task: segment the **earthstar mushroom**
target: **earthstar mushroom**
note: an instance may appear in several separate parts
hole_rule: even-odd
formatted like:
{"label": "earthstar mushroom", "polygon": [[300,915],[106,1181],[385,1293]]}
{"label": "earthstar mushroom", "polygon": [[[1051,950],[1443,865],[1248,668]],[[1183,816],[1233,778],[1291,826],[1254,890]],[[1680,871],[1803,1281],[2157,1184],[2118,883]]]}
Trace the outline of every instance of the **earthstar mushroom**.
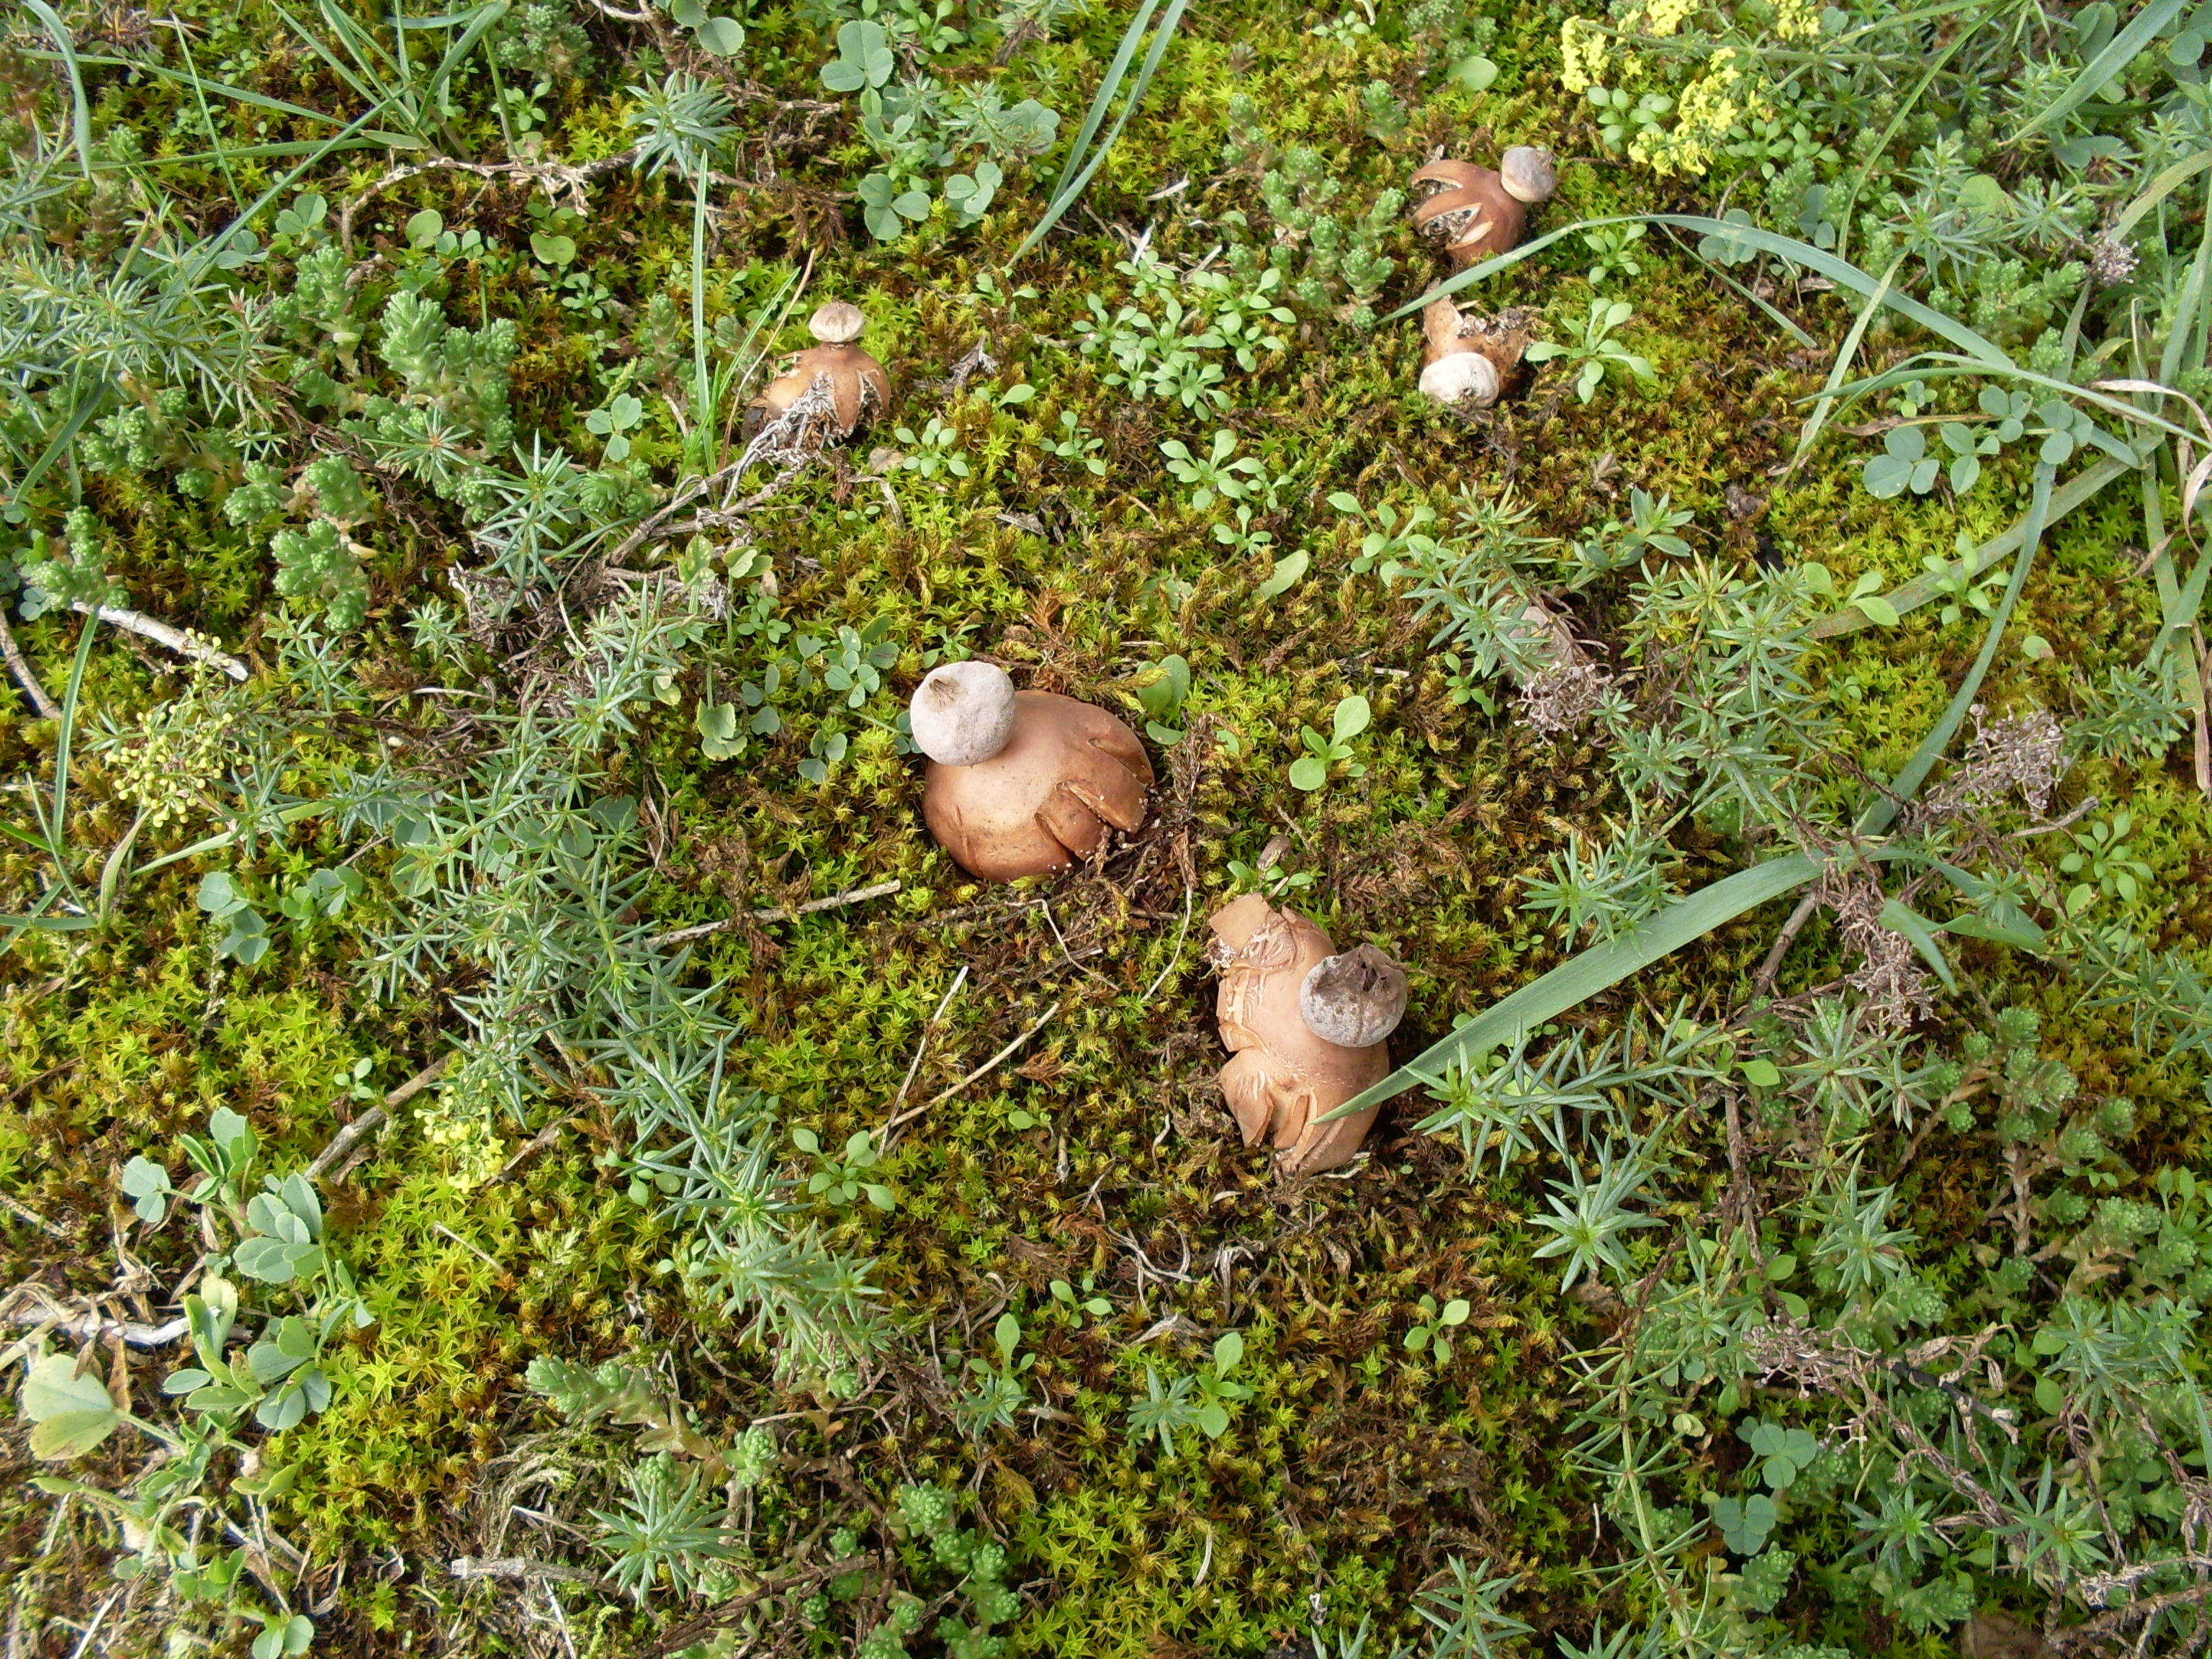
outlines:
{"label": "earthstar mushroom", "polygon": [[1449,295],[1440,295],[1424,308],[1422,316],[1425,345],[1419,385],[1422,392],[1440,402],[1486,409],[1497,402],[1509,379],[1518,368],[1530,342],[1531,331],[1527,311],[1515,307],[1492,319],[1462,311]]}
{"label": "earthstar mushroom", "polygon": [[909,702],[910,727],[915,744],[930,760],[923,789],[923,814],[931,833],[963,869],[985,880],[1006,881],[1063,871],[1097,850],[1109,827],[1130,833],[1142,827],[1154,774],[1140,742],[1121,720],[1091,705],[1053,693],[1016,690],[1004,670],[985,662],[942,664],[925,678]]}
{"label": "earthstar mushroom", "polygon": [[1425,238],[1439,242],[1455,267],[1464,268],[1519,246],[1525,234],[1528,207],[1548,199],[1556,189],[1556,163],[1548,151],[1528,145],[1507,149],[1496,171],[1464,161],[1446,159],[1431,162],[1413,173],[1412,182],[1419,198],[1412,214],[1416,228]]}
{"label": "earthstar mushroom", "polygon": [[890,391],[888,375],[879,362],[856,343],[866,329],[866,318],[859,307],[843,301],[826,302],[810,319],[808,329],[818,343],[796,354],[783,371],[769,382],[752,404],[755,428],[785,414],[823,378],[827,377],[833,422],[839,436],[848,436],[860,424],[887,407]]}
{"label": "earthstar mushroom", "polygon": [[1215,941],[1209,957],[1222,970],[1216,1010],[1223,1042],[1232,1053],[1218,1079],[1247,1146],[1266,1139],[1277,1149],[1279,1165],[1287,1174],[1313,1173],[1344,1165],[1358,1152],[1376,1115],[1375,1107],[1330,1123],[1318,1121],[1383,1078],[1390,1070],[1386,1040],[1403,1016],[1407,990],[1404,974],[1380,951],[1364,944],[1340,955],[1322,927],[1297,911],[1273,907],[1261,895],[1249,894],[1231,902],[1211,920]]}

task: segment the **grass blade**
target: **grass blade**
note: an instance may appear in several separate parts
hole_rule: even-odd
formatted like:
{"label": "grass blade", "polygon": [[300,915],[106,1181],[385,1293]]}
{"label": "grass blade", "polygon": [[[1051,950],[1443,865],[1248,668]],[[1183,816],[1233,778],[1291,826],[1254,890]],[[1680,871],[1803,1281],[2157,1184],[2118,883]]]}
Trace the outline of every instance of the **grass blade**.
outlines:
{"label": "grass blade", "polygon": [[25,4],[36,15],[56,46],[57,52],[66,70],[71,89],[73,142],[83,172],[88,178],[93,172],[89,109],[73,35],[46,0],[25,0]]}
{"label": "grass blade", "polygon": [[1792,474],[1805,458],[1818,438],[1837,402],[1838,391],[1874,317],[1888,292],[1902,259],[1902,255],[1882,276],[1875,293],[1868,296],[1838,353],[1815,408],[1802,428],[1798,447],[1786,470]]}
{"label": "grass blade", "polygon": [[[1944,568],[1908,581],[1883,597],[1900,614],[1917,609],[1941,597],[1945,585],[1979,574],[2021,546],[2028,526],[2026,518]],[[2108,457],[2100,459],[2050,495],[2046,522],[2056,522],[2087,502],[2115,481],[2139,469]],[[1808,631],[1814,638],[1831,638],[1855,632],[1872,624],[1855,605],[1832,613],[1816,621]]]}
{"label": "grass blade", "polygon": [[2061,95],[2011,137],[2014,143],[2062,120],[2123,71],[2143,49],[2183,11],[2187,0],[2153,0],[2089,62],[2084,65]]}
{"label": "grass blade", "polygon": [[[1017,263],[1048,233],[1087,188],[1143,99],[1186,9],[1188,0],[1170,0],[1143,63],[1111,130],[1072,179],[1067,176],[1078,160],[1074,150],[1047,210],[1011,258],[1008,265]],[[1086,145],[1113,88],[1118,84],[1144,23],[1157,0],[1148,0],[1127,31],[1078,140]]]}
{"label": "grass blade", "polygon": [[2021,547],[2003,598],[1992,615],[1982,648],[1945,711],[1886,791],[1864,811],[1856,826],[1862,834],[1871,836],[1885,833],[1902,805],[1913,799],[1963,722],[1988,671],[2037,553],[2051,508],[2056,467],[2040,461],[2036,467],[2031,505],[2021,528]]}
{"label": "grass blade", "polygon": [[1333,1121],[1380,1103],[1462,1058],[1516,1042],[1521,1036],[1760,905],[1800,888],[1820,876],[1826,864],[1810,854],[1799,853],[1753,866],[1703,888],[1660,911],[1629,932],[1585,951],[1494,1005],[1319,1121]]}
{"label": "grass blade", "polygon": [[1881,302],[1990,368],[2013,368],[2014,362],[1998,345],[1969,327],[1894,289],[1857,267],[1804,241],[1740,223],[1732,223],[1699,216],[1654,214],[1610,216],[1571,223],[1478,264],[1439,283],[1380,319],[1386,323],[1417,313],[1438,296],[1449,295],[1504,270],[1565,236],[1595,228],[1635,222],[1656,223],[1699,234],[1721,236],[1811,270],[1845,289],[1872,300],[1879,294]]}

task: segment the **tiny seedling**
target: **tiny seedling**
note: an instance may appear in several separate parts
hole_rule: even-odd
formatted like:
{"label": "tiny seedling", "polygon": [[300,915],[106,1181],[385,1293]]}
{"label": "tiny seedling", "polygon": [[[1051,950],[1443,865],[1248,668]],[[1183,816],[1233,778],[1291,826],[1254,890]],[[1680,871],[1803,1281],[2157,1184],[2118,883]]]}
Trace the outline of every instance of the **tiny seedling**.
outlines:
{"label": "tiny seedling", "polygon": [[1633,316],[1633,308],[1626,301],[1593,300],[1587,318],[1569,320],[1563,325],[1569,337],[1565,343],[1540,342],[1531,346],[1525,356],[1533,362],[1559,358],[1579,368],[1575,384],[1577,396],[1584,404],[1590,402],[1611,368],[1620,368],[1647,391],[1656,386],[1656,373],[1650,362],[1611,337]]}
{"label": "tiny seedling", "polygon": [[1075,411],[1063,409],[1058,417],[1059,437],[1044,434],[1037,444],[1042,452],[1061,460],[1079,464],[1095,477],[1105,476],[1109,465],[1101,453],[1104,442],[1083,425]]}
{"label": "tiny seedling", "polygon": [[1107,1318],[1113,1311],[1111,1303],[1104,1297],[1091,1293],[1094,1274],[1085,1273],[1079,1288],[1060,1279],[1051,1280],[1048,1288],[1053,1301],[1066,1310],[1073,1328],[1081,1328],[1086,1315],[1093,1321]]}
{"label": "tiny seedling", "polygon": [[887,1212],[896,1208],[896,1197],[890,1188],[866,1178],[881,1158],[869,1130],[854,1132],[837,1154],[825,1154],[815,1130],[801,1126],[792,1130],[792,1141],[800,1151],[815,1159],[818,1168],[805,1184],[806,1193],[839,1208],[848,1206],[863,1194],[873,1207]]}
{"label": "tiny seedling", "polygon": [[1238,893],[1260,891],[1273,901],[1311,887],[1317,878],[1313,871],[1285,872],[1279,861],[1271,861],[1259,869],[1232,858],[1226,866],[1232,880],[1232,890]]}
{"label": "tiny seedling", "polygon": [[1289,778],[1293,787],[1308,793],[1320,790],[1328,782],[1332,769],[1341,765],[1345,775],[1354,778],[1364,776],[1365,765],[1353,758],[1352,741],[1368,728],[1372,715],[1369,701],[1362,695],[1352,694],[1340,700],[1333,710],[1331,732],[1326,736],[1310,726],[1302,727],[1300,737],[1308,752],[1291,763]]}
{"label": "tiny seedling", "polygon": [[1407,1331],[1403,1343],[1407,1352],[1430,1352],[1439,1367],[1449,1364],[1453,1355],[1453,1342],[1446,1333],[1464,1324],[1471,1314],[1471,1305],[1465,1298],[1454,1298],[1440,1307],[1433,1296],[1424,1293],[1419,1303],[1422,1318]]}
{"label": "tiny seedling", "polygon": [[1179,1436],[1194,1427],[1210,1439],[1218,1439],[1231,1426],[1230,1405],[1252,1399],[1251,1388],[1230,1380],[1230,1374],[1241,1364],[1245,1348],[1241,1333],[1229,1330],[1215,1340],[1211,1367],[1197,1373],[1182,1375],[1164,1382],[1158,1368],[1148,1363],[1146,1367],[1146,1395],[1132,1406],[1127,1419],[1128,1432],[1133,1440],[1158,1439],[1164,1455],[1173,1455]]}
{"label": "tiny seedling", "polygon": [[997,1320],[992,1334],[997,1364],[981,1355],[969,1357],[964,1368],[975,1380],[970,1389],[953,1401],[953,1414],[972,1436],[978,1438],[993,1428],[1011,1427],[1016,1413],[1029,1396],[1021,1378],[1036,1363],[1035,1354],[1019,1354],[1021,1324],[1016,1315],[1008,1311]]}
{"label": "tiny seedling", "polygon": [[2067,891],[2065,904],[2069,915],[2079,915],[2092,906],[2100,896],[2131,904],[2153,873],[2148,864],[2135,856],[2128,840],[2135,825],[2131,812],[2123,809],[2071,836],[2075,848],[2059,860],[2059,868],[2064,875],[2083,878]]}
{"label": "tiny seedling", "polygon": [[1147,717],[1146,731],[1155,743],[1167,748],[1182,740],[1186,732],[1170,724],[1179,717],[1191,689],[1192,678],[1188,661],[1179,654],[1167,656],[1154,666],[1154,677],[1136,688],[1135,696]]}

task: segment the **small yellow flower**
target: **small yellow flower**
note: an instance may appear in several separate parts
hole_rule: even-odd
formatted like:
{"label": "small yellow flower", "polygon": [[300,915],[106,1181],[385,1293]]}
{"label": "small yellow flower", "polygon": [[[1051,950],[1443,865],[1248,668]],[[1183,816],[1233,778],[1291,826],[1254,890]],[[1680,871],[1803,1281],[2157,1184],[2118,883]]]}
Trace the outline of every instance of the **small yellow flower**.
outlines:
{"label": "small yellow flower", "polygon": [[1561,26],[1562,84],[1570,94],[1580,94],[1601,82],[1609,56],[1607,38],[1596,24],[1584,18],[1570,18]]}
{"label": "small yellow flower", "polygon": [[1698,0],[1649,0],[1645,10],[1645,31],[1653,36],[1664,37],[1674,35],[1697,8]]}
{"label": "small yellow flower", "polygon": [[1776,33],[1785,40],[1806,40],[1817,37],[1820,31],[1820,17],[1810,0],[1779,0],[1773,27]]}

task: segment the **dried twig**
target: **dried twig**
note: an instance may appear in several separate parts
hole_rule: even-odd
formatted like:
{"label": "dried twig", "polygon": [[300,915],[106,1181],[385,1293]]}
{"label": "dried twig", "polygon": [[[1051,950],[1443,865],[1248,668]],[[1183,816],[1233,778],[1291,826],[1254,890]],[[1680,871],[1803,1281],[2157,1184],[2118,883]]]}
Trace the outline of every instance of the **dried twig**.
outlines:
{"label": "dried twig", "polygon": [[693,1644],[715,1631],[737,1622],[739,1618],[759,1602],[785,1592],[860,1571],[873,1564],[875,1556],[863,1553],[847,1556],[837,1560],[769,1577],[750,1592],[726,1601],[662,1633],[647,1654],[647,1659],[657,1659]]}
{"label": "dried twig", "polygon": [[957,1095],[1000,1066],[1033,1037],[1059,1012],[1061,1004],[1056,1000],[1039,1019],[987,1061],[934,1097],[892,1119],[885,1127],[885,1136],[900,1126]]}
{"label": "dried twig", "polygon": [[915,1051],[892,1103],[894,1113],[902,1104],[911,1087],[927,1049],[929,1036],[941,1021],[951,1001],[965,983],[969,971],[968,964],[963,963],[934,1012],[924,1026]]}
{"label": "dried twig", "polygon": [[345,1125],[307,1168],[305,1173],[310,1180],[316,1179],[343,1159],[362,1138],[383,1123],[392,1112],[434,1082],[455,1057],[450,1051],[391,1091],[380,1106],[374,1106]]}
{"label": "dried twig", "polygon": [[240,683],[250,677],[246,664],[216,647],[210,641],[134,611],[118,607],[75,602],[72,608],[79,612],[97,617],[99,620],[153,641],[188,659],[210,663]]}
{"label": "dried twig", "polygon": [[66,1242],[70,1236],[65,1229],[39,1214],[8,1194],[0,1192],[0,1206],[27,1224],[56,1240]]}
{"label": "dried twig", "polygon": [[654,947],[673,945],[733,928],[749,921],[756,924],[783,923],[797,918],[894,894],[902,890],[902,881],[895,879],[807,902],[791,908],[778,907],[751,911],[747,916],[732,916],[722,921],[690,927],[653,937],[648,943]]}
{"label": "dried twig", "polygon": [[0,657],[3,657],[9,668],[40,716],[45,719],[58,721],[61,717],[61,709],[46,693],[7,623],[3,614],[0,614]]}

